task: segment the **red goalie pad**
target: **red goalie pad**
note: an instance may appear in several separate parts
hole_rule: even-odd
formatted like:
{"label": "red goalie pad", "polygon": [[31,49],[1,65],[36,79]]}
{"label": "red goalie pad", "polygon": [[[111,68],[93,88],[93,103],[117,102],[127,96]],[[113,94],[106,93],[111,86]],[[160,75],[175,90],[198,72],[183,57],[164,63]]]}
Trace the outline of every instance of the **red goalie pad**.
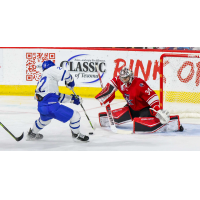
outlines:
{"label": "red goalie pad", "polygon": [[[112,111],[112,114],[116,125],[119,125],[133,121],[132,120],[131,115],[128,107],[124,107],[122,108],[116,109]],[[99,120],[100,124],[102,127],[106,127],[110,126],[109,123],[108,119],[107,114],[106,112],[101,112],[103,113],[99,113]]]}
{"label": "red goalie pad", "polygon": [[175,131],[179,131],[180,129],[180,123],[179,116],[177,115],[173,116],[170,116],[170,120],[168,124],[164,124],[164,125],[160,123],[160,120],[154,117],[144,117],[134,118],[133,123],[133,133],[149,133],[160,132]]}
{"label": "red goalie pad", "polygon": [[108,83],[99,94],[95,96],[96,99],[100,101],[101,105],[104,104],[108,103],[107,102],[111,103],[115,97],[115,88],[111,85]]}

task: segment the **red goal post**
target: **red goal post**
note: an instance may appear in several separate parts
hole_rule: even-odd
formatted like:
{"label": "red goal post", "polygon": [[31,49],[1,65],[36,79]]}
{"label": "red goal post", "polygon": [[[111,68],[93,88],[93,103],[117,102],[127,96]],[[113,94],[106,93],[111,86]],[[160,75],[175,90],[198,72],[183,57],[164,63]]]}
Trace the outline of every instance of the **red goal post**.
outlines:
{"label": "red goal post", "polygon": [[[165,76],[164,72],[164,68],[166,65],[169,64],[172,68],[178,67],[178,69],[172,69],[176,71],[173,71],[173,72],[178,78],[176,81],[171,79],[172,74],[172,71],[168,72],[168,78],[165,77],[166,83],[166,85],[168,84],[167,81],[168,80],[172,82],[173,82],[170,87],[172,88],[173,87],[173,83],[176,88],[180,87],[180,92],[178,93],[184,93],[184,91],[183,90],[186,85],[192,79],[194,75],[194,64],[196,61],[199,63],[196,63],[197,69],[196,74],[196,83],[198,80],[198,84],[199,84],[200,74],[200,60],[198,59],[198,62],[195,58],[199,58],[200,58],[200,54],[188,54],[164,53],[166,54],[162,54],[160,58],[160,105],[161,109],[163,109],[164,99],[164,90],[165,92],[164,85],[164,76]],[[196,96],[196,99],[199,99],[200,91],[200,85],[197,85],[196,86],[194,91],[194,87],[190,90],[194,93],[193,96]],[[185,70],[188,65],[192,68],[190,68],[190,73],[187,72],[188,76],[185,79],[180,77],[180,74]],[[175,62],[171,60],[169,61],[164,61],[164,58],[171,59],[173,59],[170,57],[175,57],[176,61]],[[182,61],[181,59],[184,58],[189,58],[185,60],[192,60],[190,61]],[[188,92],[189,94],[187,98],[190,100],[190,92]],[[198,100],[194,103],[197,104],[199,103],[199,100]],[[183,82],[180,84],[185,84],[185,85],[181,85],[179,86],[180,83],[178,82]],[[179,100],[185,97],[181,96],[183,97],[179,97]],[[165,70],[170,70],[169,68],[165,68]],[[178,63],[178,59],[179,60],[181,60],[180,63]],[[174,62],[174,66],[173,67],[172,62]],[[171,66],[169,63],[171,62]],[[167,64],[165,63],[168,62],[168,63]],[[187,81],[182,81],[185,80]],[[167,93],[166,91],[165,94]],[[200,105],[198,105],[199,106],[200,108]],[[177,82],[177,86],[176,84]]]}

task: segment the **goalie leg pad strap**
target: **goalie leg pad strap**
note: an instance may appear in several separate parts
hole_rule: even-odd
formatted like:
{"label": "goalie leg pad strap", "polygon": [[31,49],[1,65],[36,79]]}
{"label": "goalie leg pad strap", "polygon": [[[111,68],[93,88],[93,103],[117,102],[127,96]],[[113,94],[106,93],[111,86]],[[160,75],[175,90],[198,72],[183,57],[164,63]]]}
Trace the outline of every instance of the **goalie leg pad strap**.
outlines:
{"label": "goalie leg pad strap", "polygon": [[154,117],[146,117],[134,118],[133,123],[133,133],[150,133],[161,132],[178,131],[180,130],[180,123],[179,116],[177,115],[173,116],[170,116],[170,120],[168,124],[161,124],[159,119],[158,119]]}
{"label": "goalie leg pad strap", "polygon": [[[119,125],[133,121],[132,120],[131,115],[128,107],[124,107],[122,108],[116,109],[112,111],[112,114],[116,125]],[[103,113],[99,113],[99,121],[101,126],[104,127],[108,127],[110,126],[109,123],[108,119],[107,114],[106,112],[101,112]]]}

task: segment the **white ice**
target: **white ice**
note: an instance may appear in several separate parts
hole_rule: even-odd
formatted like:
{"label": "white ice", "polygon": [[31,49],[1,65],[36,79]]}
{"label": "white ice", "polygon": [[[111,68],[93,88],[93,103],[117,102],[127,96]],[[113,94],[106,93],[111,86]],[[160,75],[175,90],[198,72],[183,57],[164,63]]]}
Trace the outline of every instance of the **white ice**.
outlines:
{"label": "white ice", "polygon": [[[20,136],[25,131],[24,139],[17,143],[1,126],[0,129],[0,150],[3,151],[167,151],[171,150],[175,151],[184,150],[200,150],[200,119],[181,120],[185,130],[184,132],[173,132],[149,134],[118,134],[112,133],[109,129],[101,128],[99,125],[98,113],[105,111],[105,108],[101,107],[97,100],[88,98],[84,98],[83,105],[90,119],[97,127],[93,135],[90,135],[90,142],[82,142],[72,139],[69,127],[69,123],[63,123],[53,119],[51,123],[40,132],[45,136],[42,141],[26,141],[26,135],[28,130],[39,117],[39,114],[37,110],[37,102],[31,96],[0,96],[0,120],[16,137]],[[81,133],[88,135],[88,133],[93,131],[81,107],[71,104],[64,104],[80,112],[81,116]],[[114,109],[122,107],[126,104],[124,100],[114,100],[110,107]],[[129,124],[121,126],[118,128],[132,130],[132,125],[130,122]]]}

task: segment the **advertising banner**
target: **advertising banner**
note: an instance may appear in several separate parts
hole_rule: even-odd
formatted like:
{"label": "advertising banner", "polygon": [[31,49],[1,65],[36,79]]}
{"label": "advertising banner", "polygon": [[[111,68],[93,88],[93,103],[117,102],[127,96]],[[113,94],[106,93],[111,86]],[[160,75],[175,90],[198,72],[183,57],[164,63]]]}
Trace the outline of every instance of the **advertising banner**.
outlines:
{"label": "advertising banner", "polygon": [[[27,85],[35,85],[41,76],[42,70],[36,68],[36,65],[46,60],[52,60],[55,64],[59,66],[62,61],[69,61],[64,68],[70,72],[74,78],[77,87],[100,87],[100,84],[97,72],[96,71],[95,66],[96,64],[99,68],[104,86],[114,77],[118,75],[121,69],[125,66],[133,70],[135,76],[137,76],[145,80],[153,90],[159,90],[160,86],[160,78],[159,74],[160,66],[160,56],[166,52],[151,51],[153,52],[145,51],[123,51],[101,50],[82,50],[60,49],[32,49],[28,50],[24,50],[25,65],[24,84]],[[59,82],[60,86],[64,86],[64,83],[60,83]],[[182,70],[188,70],[189,66]]]}
{"label": "advertising banner", "polygon": [[[160,55],[164,52],[151,52],[119,51],[88,50],[78,50],[56,49],[32,49],[24,51],[25,62],[24,79],[24,83],[28,85],[35,85],[41,76],[42,70],[36,68],[36,65],[46,60],[52,60],[55,64],[59,66],[62,61],[68,61],[68,63],[64,68],[71,73],[75,80],[76,86],[81,87],[100,87],[99,79],[95,67],[97,64],[101,73],[102,80],[104,85],[112,79],[113,77],[118,75],[122,67],[126,66],[130,68],[134,71],[135,75],[142,78],[149,83],[154,90],[157,90],[159,87],[159,61]],[[64,82],[59,85],[64,85]]]}
{"label": "advertising banner", "polygon": [[44,62],[46,60],[52,60],[55,64],[55,52],[51,53],[49,52],[47,53],[48,50],[41,52],[41,50],[34,49],[32,50],[26,50],[25,53],[25,68],[24,81],[29,84],[32,85],[32,84],[35,85],[40,78],[41,74],[42,74],[42,70],[38,68],[36,68],[37,65]]}

